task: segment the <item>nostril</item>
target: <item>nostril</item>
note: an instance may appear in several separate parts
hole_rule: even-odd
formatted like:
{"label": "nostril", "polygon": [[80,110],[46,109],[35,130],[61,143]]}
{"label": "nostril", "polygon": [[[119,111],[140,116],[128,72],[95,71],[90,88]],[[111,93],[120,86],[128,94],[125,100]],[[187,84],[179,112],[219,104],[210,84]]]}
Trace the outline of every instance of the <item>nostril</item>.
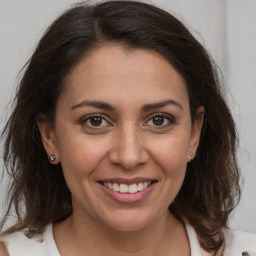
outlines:
{"label": "nostril", "polygon": [[131,131],[123,131],[122,135],[116,137],[111,148],[108,153],[109,160],[110,160],[112,164],[116,164],[120,165],[126,170],[130,170],[135,168],[139,165],[145,163],[149,157],[147,152],[144,147],[145,142],[144,144],[136,135],[133,135],[137,132],[135,131],[134,130],[131,136]]}

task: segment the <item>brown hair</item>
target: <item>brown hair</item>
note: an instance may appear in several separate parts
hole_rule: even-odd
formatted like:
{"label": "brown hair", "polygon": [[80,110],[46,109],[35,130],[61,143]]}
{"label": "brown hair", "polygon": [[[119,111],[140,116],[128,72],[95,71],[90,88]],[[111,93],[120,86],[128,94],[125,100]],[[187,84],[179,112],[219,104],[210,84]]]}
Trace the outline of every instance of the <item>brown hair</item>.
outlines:
{"label": "brown hair", "polygon": [[[200,106],[204,106],[205,110],[204,122],[199,146],[196,157],[188,164],[185,180],[175,200],[170,206],[170,211],[179,219],[185,218],[192,224],[196,231],[202,247],[209,252],[217,253],[224,244],[223,228],[227,226],[228,217],[236,204],[235,198],[239,199],[240,193],[239,182],[239,172],[236,159],[237,137],[234,122],[224,98],[218,76],[218,69],[209,55],[183,24],[170,14],[154,6],[134,1],[110,1],[94,5],[80,4],[75,6],[60,16],[48,29],[40,41],[34,53],[28,62],[17,92],[14,109],[2,133],[5,138],[4,153],[5,167],[12,177],[12,182],[9,192],[9,205],[3,225],[13,206],[18,216],[17,223],[6,232],[12,232],[27,228],[31,234],[41,232],[48,223],[61,221],[72,214],[71,195],[62,173],[61,165],[51,165],[48,161],[36,123],[37,116],[41,113],[54,123],[56,103],[64,87],[67,76],[78,62],[88,51],[105,43],[120,44],[132,49],[148,49],[158,52],[167,59],[185,80],[189,96],[191,116],[193,121],[196,117],[196,109]],[[22,213],[24,207],[26,211]]]}

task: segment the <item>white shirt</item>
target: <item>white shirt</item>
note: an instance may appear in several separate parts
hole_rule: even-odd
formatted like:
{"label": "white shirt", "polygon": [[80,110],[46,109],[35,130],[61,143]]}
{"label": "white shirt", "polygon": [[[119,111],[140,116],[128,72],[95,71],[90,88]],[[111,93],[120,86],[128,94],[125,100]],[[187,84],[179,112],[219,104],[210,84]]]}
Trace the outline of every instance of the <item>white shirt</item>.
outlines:
{"label": "white shirt", "polygon": [[[57,248],[56,244],[54,240],[52,228],[52,223],[46,227],[45,232],[41,235],[35,236],[31,239],[27,238],[23,232],[17,232],[5,237],[0,238],[0,241],[4,242],[7,248],[9,255],[7,256],[61,256]],[[238,231],[226,230],[225,233],[226,243],[226,247],[225,251],[224,256],[256,256],[256,235]],[[189,240],[191,251],[191,256],[208,256],[212,254],[207,253],[200,247],[198,239],[194,229],[190,224],[186,223],[186,229]],[[6,256],[1,254],[1,248],[0,251],[0,256]]]}

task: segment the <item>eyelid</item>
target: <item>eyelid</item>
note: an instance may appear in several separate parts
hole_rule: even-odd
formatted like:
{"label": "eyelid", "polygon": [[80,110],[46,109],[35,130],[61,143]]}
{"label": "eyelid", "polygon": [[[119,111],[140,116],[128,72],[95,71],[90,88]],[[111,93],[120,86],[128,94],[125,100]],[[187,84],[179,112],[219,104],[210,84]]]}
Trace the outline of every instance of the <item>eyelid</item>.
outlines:
{"label": "eyelid", "polygon": [[[94,113],[96,114],[90,114],[82,117],[79,121],[80,124],[83,125],[84,125],[89,128],[97,130],[95,129],[98,129],[103,128],[111,126],[110,122],[107,119],[104,114],[98,113]],[[98,126],[100,127],[94,126],[90,126],[85,124],[87,120],[88,121],[91,117],[92,118],[95,117],[100,117],[105,121],[106,121],[108,125],[106,126]]]}
{"label": "eyelid", "polygon": [[[86,115],[79,119],[79,124],[95,130],[108,127],[113,126],[113,124],[111,124],[111,118],[107,116],[106,118],[106,114],[98,113],[92,113],[94,114],[90,114]],[[144,124],[144,126],[149,126],[160,129],[163,128],[167,128],[165,127],[171,126],[177,123],[177,122],[176,118],[172,115],[166,113],[160,112],[156,112],[158,113],[154,113],[147,116],[147,120]],[[92,117],[100,117],[108,124],[103,126],[97,126],[87,125],[85,124],[90,118],[94,118]],[[148,125],[147,123],[155,117],[162,117],[168,120],[168,124],[162,125],[156,126],[158,125]]]}
{"label": "eyelid", "polygon": [[[145,123],[147,123],[155,117],[158,117],[159,116],[167,119],[169,122],[167,125],[159,126],[155,125],[154,127],[158,128],[161,129],[159,128],[164,128],[168,126],[176,124],[177,122],[176,117],[175,119],[172,115],[160,112],[159,113],[155,113],[150,115],[147,117],[147,122]],[[147,126],[152,126],[150,125],[144,125]]]}

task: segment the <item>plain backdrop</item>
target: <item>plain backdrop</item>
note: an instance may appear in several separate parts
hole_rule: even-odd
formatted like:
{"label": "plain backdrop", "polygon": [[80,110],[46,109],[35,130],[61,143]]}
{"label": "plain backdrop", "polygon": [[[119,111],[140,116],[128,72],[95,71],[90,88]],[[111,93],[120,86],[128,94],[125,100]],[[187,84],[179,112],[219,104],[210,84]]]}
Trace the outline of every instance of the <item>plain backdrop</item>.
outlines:
{"label": "plain backdrop", "polygon": [[[243,191],[240,203],[233,214],[230,223],[233,228],[256,233],[256,173],[255,169],[256,163],[256,134],[255,130],[256,120],[256,17],[256,0],[153,0],[152,3],[161,7],[172,13],[187,25],[191,31],[213,56],[223,73],[228,90],[228,98],[240,135],[239,161],[243,176]],[[0,128],[2,128],[8,115],[7,105],[14,95],[18,72],[29,58],[42,34],[49,24],[64,10],[77,1],[69,0],[16,0],[12,1],[0,0],[0,121]],[[5,206],[3,202],[5,186],[2,182],[0,189],[0,218],[4,212]],[[2,161],[0,158],[0,175],[3,171]]]}

